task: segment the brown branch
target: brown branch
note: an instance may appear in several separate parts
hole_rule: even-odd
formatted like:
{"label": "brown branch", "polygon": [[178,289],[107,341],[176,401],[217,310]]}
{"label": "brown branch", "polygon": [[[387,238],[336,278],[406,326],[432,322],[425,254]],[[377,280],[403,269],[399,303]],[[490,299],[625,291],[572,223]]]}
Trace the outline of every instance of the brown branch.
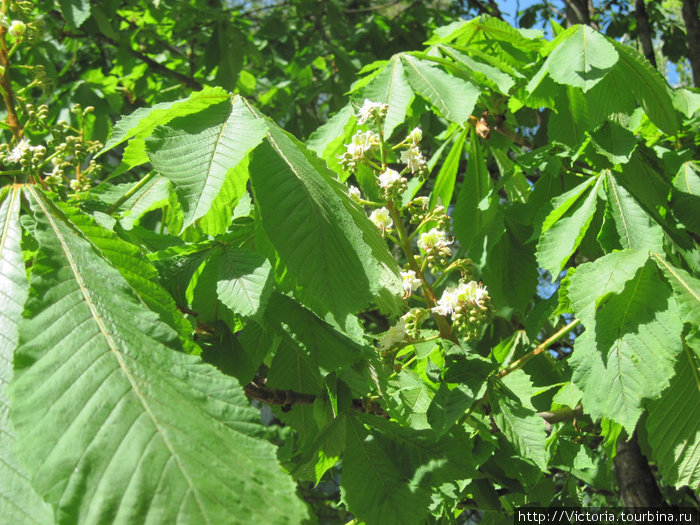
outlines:
{"label": "brown branch", "polygon": [[[194,79],[171,69],[127,45],[127,50],[134,56],[151,67],[153,69],[180,82],[184,86],[194,90],[199,90],[204,89],[202,85]],[[119,48],[119,44],[112,39],[101,33],[97,33],[95,36],[100,40],[113,46]]]}
{"label": "brown branch", "polygon": [[636,429],[632,436],[627,441],[621,437],[618,442],[616,455],[614,459],[615,470],[619,488],[619,497],[625,507],[664,507],[668,506],[659,489],[653,474],[646,459],[642,453],[637,440],[637,434]]}
{"label": "brown branch", "polygon": [[548,434],[551,432],[551,425],[560,422],[572,420],[583,415],[583,407],[580,405],[574,408],[563,408],[551,411],[537,413],[537,415],[543,419],[545,423],[545,429]]}
{"label": "brown branch", "polygon": [[[22,135],[22,128],[16,113],[14,92],[11,85],[10,76],[10,63],[6,43],[7,28],[3,25],[0,25],[0,64],[4,68],[4,72],[0,77],[0,86],[4,103],[7,111],[7,123],[14,137],[19,140]],[[7,11],[8,5],[8,0],[3,0],[0,10],[4,15]]]}
{"label": "brown branch", "polygon": [[698,0],[683,0],[682,9],[682,15],[686,31],[688,43],[689,57],[693,79],[693,83],[695,87],[700,87],[700,18],[698,18],[698,10],[699,4]]}
{"label": "brown branch", "polygon": [[316,397],[316,395],[301,393],[289,390],[274,389],[252,382],[244,386],[244,390],[248,398],[255,399],[270,405],[312,405]]}
{"label": "brown branch", "polygon": [[644,55],[655,68],[657,68],[657,64],[655,59],[655,55],[652,42],[652,31],[646,9],[644,0],[635,0],[635,16],[637,24],[637,35]]}

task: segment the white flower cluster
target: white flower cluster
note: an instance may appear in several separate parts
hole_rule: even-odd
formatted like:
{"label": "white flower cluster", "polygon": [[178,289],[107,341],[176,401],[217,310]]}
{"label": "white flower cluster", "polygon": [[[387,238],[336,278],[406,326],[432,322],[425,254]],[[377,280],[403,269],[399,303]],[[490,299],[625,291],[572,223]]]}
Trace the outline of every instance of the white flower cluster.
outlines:
{"label": "white flower cluster", "polygon": [[388,108],[388,104],[373,102],[366,98],[357,115],[358,119],[358,124],[364,124],[372,118],[377,117],[381,119],[385,118]]}
{"label": "white flower cluster", "polygon": [[393,169],[388,168],[378,176],[379,185],[382,191],[382,196],[388,200],[394,196],[396,196],[401,192],[407,188],[407,182],[406,178],[402,177],[400,173]]}
{"label": "white flower cluster", "polygon": [[400,161],[406,164],[413,175],[417,173],[421,176],[426,176],[428,169],[426,160],[423,156],[418,145],[422,139],[422,129],[416,126],[409,134],[405,142],[409,142],[410,144],[409,148],[401,152]]}
{"label": "white flower cluster", "polygon": [[482,285],[473,280],[468,283],[460,282],[458,286],[444,291],[441,298],[437,302],[437,306],[431,310],[443,316],[452,315],[458,312],[460,313],[475,306],[482,310],[487,308],[486,302],[489,298],[487,289]]}
{"label": "white flower cluster", "polygon": [[42,159],[46,152],[46,148],[41,145],[35,146],[31,146],[29,142],[26,138],[23,138],[12,150],[7,157],[7,161],[15,163],[26,162],[33,158],[34,159]]}
{"label": "white flower cluster", "polygon": [[411,270],[407,270],[405,271],[401,271],[400,274],[404,291],[404,298],[408,298],[412,292],[417,290],[421,286],[422,282],[416,275],[415,271]]}
{"label": "white flower cluster", "polygon": [[351,184],[348,188],[348,194],[352,200],[359,203],[362,199],[362,197],[361,192],[359,188]]}
{"label": "white flower cluster", "polygon": [[379,229],[382,235],[389,231],[393,225],[393,221],[391,218],[390,213],[388,209],[384,207],[372,211],[370,215],[370,219]]}
{"label": "white flower cluster", "polygon": [[379,145],[379,137],[377,133],[368,130],[366,131],[360,131],[354,134],[350,143],[345,145],[346,149],[345,153],[337,156],[341,163],[344,169],[353,170],[356,168],[358,162],[362,160],[368,153]]}
{"label": "white flower cluster", "polygon": [[371,131],[366,131],[362,132],[359,132],[353,135],[351,143],[346,145],[346,152],[355,159],[358,160],[362,158],[379,144],[379,136],[375,133]]}
{"label": "white flower cluster", "polygon": [[417,243],[418,247],[424,251],[427,252],[438,250],[445,248],[449,250],[448,246],[454,241],[448,240],[445,232],[436,228],[434,228],[429,231],[421,234]]}

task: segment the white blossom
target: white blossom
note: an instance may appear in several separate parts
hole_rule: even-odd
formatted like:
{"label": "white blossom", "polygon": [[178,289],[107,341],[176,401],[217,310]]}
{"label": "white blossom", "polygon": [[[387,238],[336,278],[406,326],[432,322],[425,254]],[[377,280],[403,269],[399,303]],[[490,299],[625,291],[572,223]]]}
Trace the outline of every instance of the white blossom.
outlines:
{"label": "white blossom", "polygon": [[354,185],[350,185],[348,188],[348,194],[353,200],[358,201],[362,198],[360,189]]}
{"label": "white blossom", "polygon": [[401,342],[407,337],[405,321],[402,317],[394,326],[390,327],[380,340],[380,345],[383,350],[387,350],[396,344]]}
{"label": "white blossom", "polygon": [[453,241],[448,240],[445,232],[436,228],[434,228],[429,231],[421,234],[417,243],[418,247],[424,251],[428,251],[432,249],[437,249],[449,246]]}
{"label": "white blossom", "polygon": [[482,309],[486,308],[484,302],[489,296],[486,288],[475,281],[471,281],[468,283],[460,282],[458,286],[444,290],[442,296],[437,302],[437,306],[431,310],[441,315],[450,315],[468,306],[475,305]]}
{"label": "white blossom", "polygon": [[368,99],[365,99],[364,102],[357,115],[359,124],[363,124],[372,118],[374,114],[380,113],[384,108],[385,104],[377,102],[373,102]]}
{"label": "white blossom", "polygon": [[379,136],[375,133],[371,131],[357,132],[353,135],[351,143],[346,145],[346,151],[353,159],[361,159],[365,154],[379,144]]}
{"label": "white blossom", "polygon": [[381,231],[382,235],[391,228],[393,224],[393,220],[391,219],[389,210],[387,208],[383,207],[373,211],[370,215],[370,219],[379,229]]}
{"label": "white blossom", "polygon": [[420,172],[427,168],[427,163],[420,150],[417,146],[413,145],[408,149],[401,152],[400,161],[407,165],[412,173]]}
{"label": "white blossom", "polygon": [[400,274],[404,291],[404,296],[406,297],[410,296],[412,292],[417,290],[422,284],[421,280],[417,278],[415,271],[411,270],[407,270],[405,271],[401,271]]}
{"label": "white blossom", "polygon": [[409,133],[408,138],[414,145],[418,143],[422,140],[422,131],[420,127],[416,127]]}
{"label": "white blossom", "polygon": [[397,171],[390,168],[387,168],[384,172],[379,175],[379,184],[381,188],[386,189],[390,188],[398,182],[400,182],[402,178],[400,174]]}
{"label": "white blossom", "polygon": [[29,142],[26,138],[23,138],[13,149],[8,156],[7,159],[10,162],[20,162],[27,151],[32,151],[33,149]]}

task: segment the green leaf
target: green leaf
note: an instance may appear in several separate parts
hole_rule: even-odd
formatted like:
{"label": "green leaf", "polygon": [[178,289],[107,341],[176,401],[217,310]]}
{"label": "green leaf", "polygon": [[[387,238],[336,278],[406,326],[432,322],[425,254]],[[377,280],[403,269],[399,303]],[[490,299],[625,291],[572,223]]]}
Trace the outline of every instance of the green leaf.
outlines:
{"label": "green leaf", "polygon": [[607,158],[612,164],[623,164],[629,161],[633,152],[637,145],[637,141],[635,135],[615,122],[608,121],[598,130],[591,136],[593,144],[596,150]]}
{"label": "green leaf", "polygon": [[677,488],[687,485],[696,493],[700,488],[700,432],[698,426],[700,419],[700,379],[697,365],[687,348],[681,355],[676,366],[676,373],[669,387],[659,399],[649,403],[649,413],[646,419],[646,428],[653,458],[658,465],[665,482]]}
{"label": "green leaf", "polygon": [[684,114],[687,118],[691,118],[700,108],[700,93],[695,93],[685,88],[678,88],[674,90],[673,99],[673,103],[674,107]]}
{"label": "green leaf", "polygon": [[468,128],[465,128],[457,137],[437,175],[434,187],[431,193],[429,207],[432,208],[437,202],[439,197],[443,206],[447,209],[450,204],[455,186],[456,177],[463,154],[463,150],[466,139]]}
{"label": "green leaf", "polygon": [[[170,193],[171,183],[166,178],[155,175],[134,193],[114,211],[119,214],[119,224],[126,230],[131,230],[140,217],[149,211],[167,205]],[[112,204],[125,195],[134,186],[133,182],[117,185],[106,184],[95,187],[91,192],[104,202]]]}
{"label": "green leaf", "polygon": [[89,0],[59,0],[59,4],[62,16],[73,28],[78,29],[90,16],[91,9]]}
{"label": "green leaf", "polygon": [[414,430],[377,417],[356,412],[348,415],[346,423],[345,449],[341,485],[341,494],[350,511],[359,519],[370,525],[423,523],[428,511],[431,487],[448,480],[471,476],[474,472],[469,449],[472,444],[465,435],[455,437],[448,435],[438,440],[431,430]]}
{"label": "green leaf", "polygon": [[389,106],[384,123],[384,134],[387,139],[391,136],[395,128],[404,122],[407,110],[414,96],[413,91],[407,80],[403,65],[399,55],[394,55],[379,74],[363,89],[362,96],[372,101],[385,103]]}
{"label": "green leaf", "polygon": [[288,338],[311,369],[321,377],[356,363],[364,358],[364,350],[362,346],[339,331],[294,300],[279,293],[272,293],[265,315],[265,326],[275,331],[284,338]]}
{"label": "green leaf", "polygon": [[672,266],[662,257],[657,253],[653,253],[652,257],[664,274],[666,278],[672,287],[684,322],[688,322],[695,326],[700,326],[700,279],[692,276],[682,269]]}
{"label": "green leaf", "polygon": [[402,54],[401,57],[406,66],[406,75],[411,87],[435,107],[445,118],[462,125],[466,122],[472,111],[480,93],[478,88],[469,82],[450,75],[426,61],[417,59],[407,54]]}
{"label": "green leaf", "polygon": [[[573,369],[573,381],[583,393],[583,409],[594,418],[607,417],[621,424],[631,435],[647,400],[658,398],[671,379],[675,361],[681,349],[682,322],[669,286],[660,278],[653,262],[649,260],[627,281],[620,292],[609,296],[607,300],[597,308],[594,324],[587,324],[585,332],[576,339],[574,352],[569,360]],[[570,295],[576,286],[599,287],[599,277],[591,272],[581,281],[580,268],[571,280]],[[609,266],[618,260],[609,256],[605,257],[607,274],[613,273]]]}
{"label": "green leaf", "polygon": [[673,186],[671,200],[673,214],[681,221],[686,228],[700,235],[700,214],[697,212],[700,207],[700,168],[697,162],[691,161],[683,163],[679,169],[673,181]]}
{"label": "green leaf", "polygon": [[509,228],[488,253],[485,264],[482,270],[482,278],[488,289],[495,309],[510,308],[523,314],[527,310],[527,306],[536,291],[538,280],[537,264],[533,253],[534,249],[533,244],[524,244],[512,234]]}
{"label": "green leaf", "polygon": [[[147,108],[139,108],[129,115],[121,118],[114,126],[111,136],[97,156],[101,155],[125,141],[135,137],[144,139],[152,133],[156,126],[166,124],[175,118],[198,112],[210,106],[230,99],[231,95],[224,90],[218,88],[205,88],[201,91],[193,93],[188,98],[169,102],[159,103]],[[143,151],[145,155],[145,146],[142,142]]]}
{"label": "green leaf", "polygon": [[661,130],[668,134],[673,135],[678,131],[679,120],[667,83],[657,70],[632,47],[611,40],[620,57],[617,67],[624,77],[628,87],[634,94],[653,123]]}
{"label": "green leaf", "polygon": [[256,204],[266,234],[281,259],[301,286],[305,303],[323,316],[329,312],[341,323],[349,314],[364,308],[382,289],[399,296],[400,282],[387,261],[391,257],[385,245],[381,248],[376,247],[378,234],[377,229],[358,208],[338,187],[340,183],[332,177],[320,160],[271,123],[267,138],[251,155],[250,173]]}
{"label": "green leaf", "polygon": [[590,126],[588,106],[585,96],[576,88],[568,87],[561,90],[556,100],[556,113],[551,114],[547,129],[548,135],[551,142],[558,142],[569,146],[572,148],[578,148],[590,130]]}
{"label": "green leaf", "polygon": [[594,329],[596,311],[600,305],[606,301],[611,294],[621,294],[626,284],[645,263],[648,259],[648,252],[644,250],[625,250],[605,255],[593,262],[581,264],[569,279],[569,286],[567,290],[567,295],[576,317],[581,320],[584,326],[588,329]]}
{"label": "green leaf", "polygon": [[265,124],[253,115],[244,101],[236,95],[231,102],[227,101],[211,106],[194,114],[176,118],[166,126],[157,127],[146,143],[151,162],[158,172],[172,181],[183,209],[184,219],[183,229],[207,213],[224,183],[227,173],[239,163],[265,136]]}
{"label": "green leaf", "polygon": [[[16,376],[10,390],[13,403],[13,419],[22,445],[20,453],[40,494],[55,507],[63,523],[213,523],[233,520],[279,523],[299,523],[307,512],[296,496],[293,482],[279,468],[272,445],[254,436],[262,431],[258,412],[250,406],[238,384],[195,357],[169,349],[160,342],[172,331],[144,306],[120,274],[77,232],[68,219],[38,190],[27,188],[37,222],[36,235],[43,249],[34,264],[29,298],[19,330],[20,342],[15,362]],[[275,507],[265,504],[271,496],[279,503]]]}
{"label": "green leaf", "polygon": [[246,187],[249,177],[249,156],[246,156],[237,166],[227,172],[221,189],[212,203],[208,213],[198,220],[198,226],[204,233],[214,236],[224,234],[232,225],[232,219],[240,214],[247,215],[246,206],[250,209],[251,200]]}
{"label": "green leaf", "polygon": [[624,187],[620,185],[610,172],[605,171],[605,186],[609,209],[619,237],[621,247],[627,249],[654,250],[658,251],[662,250],[663,233],[660,227],[654,222],[648,216],[627,191]]}
{"label": "green leaf", "polygon": [[[576,250],[587,230],[595,214],[598,187],[603,177],[596,177],[583,183],[567,193],[557,198],[556,202],[562,203],[548,215],[542,228],[543,232],[538,243],[536,253],[537,260],[541,267],[549,271],[554,282],[572,254]],[[579,198],[588,190],[588,195],[583,199]],[[595,183],[589,191],[588,187],[594,179]]]}
{"label": "green leaf", "polygon": [[484,153],[475,134],[471,134],[470,143],[469,158],[464,179],[461,186],[455,206],[453,219],[455,235],[465,248],[469,248],[474,240],[480,232],[484,221],[488,204],[485,199],[489,194],[492,185]]}
{"label": "green leaf", "polygon": [[555,82],[580,88],[585,92],[595,86],[618,61],[619,56],[612,44],[602,35],[587,25],[578,25],[574,31],[553,50],[542,67]]}
{"label": "green leaf", "polygon": [[496,379],[489,387],[489,399],[492,404],[494,420],[505,436],[522,456],[531,460],[543,471],[547,468],[547,452],[545,446],[546,435],[544,422],[536,413],[530,399],[535,393],[531,380],[522,370],[517,370],[500,379]]}
{"label": "green leaf", "polygon": [[262,315],[272,292],[272,269],[269,261],[259,254],[238,248],[227,246],[222,249],[219,278],[216,285],[216,293],[223,304],[239,315],[250,317]]}
{"label": "green leaf", "polygon": [[462,69],[467,71],[469,75],[479,74],[487,81],[486,83],[496,87],[501,93],[508,94],[515,82],[511,76],[494,66],[478,61],[467,55],[448,47],[440,46],[440,50],[455,61]]}
{"label": "green leaf", "polygon": [[113,266],[117,269],[147,307],[158,314],[161,320],[180,334],[180,341],[173,340],[169,343],[171,347],[180,348],[184,344],[185,350],[189,353],[198,353],[199,351],[192,341],[192,327],[183,317],[172,298],[165,289],[160,286],[158,273],[155,268],[144,259],[143,254],[136,246],[124,241],[112,232],[98,225],[93,219],[62,203],[57,204],[74,226],[78,228]]}
{"label": "green leaf", "polygon": [[0,311],[0,515],[5,522],[16,524],[48,524],[53,522],[51,509],[34,490],[25,467],[19,462],[13,450],[17,443],[15,433],[10,421],[10,401],[8,393],[8,386],[12,377],[12,367],[13,357],[18,340],[18,323],[21,318],[24,304],[28,291],[28,285],[20,243],[21,235],[19,217],[21,190],[19,186],[11,186],[0,206],[0,303],[2,307]]}

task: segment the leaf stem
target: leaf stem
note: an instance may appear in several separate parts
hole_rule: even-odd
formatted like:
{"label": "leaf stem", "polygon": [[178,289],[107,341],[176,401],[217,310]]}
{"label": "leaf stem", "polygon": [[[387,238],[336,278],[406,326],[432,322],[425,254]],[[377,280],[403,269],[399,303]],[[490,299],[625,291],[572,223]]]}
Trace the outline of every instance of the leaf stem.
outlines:
{"label": "leaf stem", "polygon": [[531,359],[540,354],[555,342],[560,339],[580,323],[580,319],[575,319],[543,342],[530,352],[498,372],[498,377],[501,378],[523,367]]}
{"label": "leaf stem", "polygon": [[110,215],[132,196],[148,182],[156,175],[156,171],[151,171],[144,177],[136,183],[123,195],[109,207],[105,212]]}

